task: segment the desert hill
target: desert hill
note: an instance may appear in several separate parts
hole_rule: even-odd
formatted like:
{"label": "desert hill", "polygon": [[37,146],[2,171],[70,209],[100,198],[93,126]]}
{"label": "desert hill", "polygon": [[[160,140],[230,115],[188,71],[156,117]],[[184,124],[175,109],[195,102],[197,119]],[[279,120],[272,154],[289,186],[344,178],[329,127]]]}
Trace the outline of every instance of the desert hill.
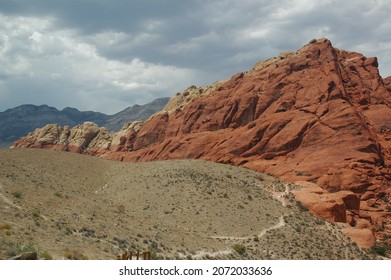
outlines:
{"label": "desert hill", "polygon": [[126,250],[149,250],[153,258],[174,259],[373,259],[378,257],[368,250],[360,249],[341,233],[341,226],[314,217],[293,199],[292,191],[298,188],[293,184],[287,184],[270,176],[242,168],[199,160],[173,160],[142,163],[131,163],[110,161],[78,154],[35,149],[0,150],[0,259],[5,259],[22,252],[37,250],[40,258],[67,259],[112,259]]}
{"label": "desert hill", "polygon": [[36,129],[49,124],[57,124],[63,126],[74,126],[89,121],[93,122],[98,125],[103,126],[110,131],[118,131],[127,123],[133,121],[142,121],[147,119],[155,113],[163,109],[170,98],[160,98],[143,105],[135,105],[127,108],[122,111],[112,115],[107,115],[102,113],[90,111],[80,111],[77,109],[68,107],[61,110],[45,105],[38,106],[34,105],[22,105],[5,111],[0,113],[0,145],[8,145],[17,139]]}
{"label": "desert hill", "polygon": [[307,188],[295,196],[315,214],[330,221],[346,223],[352,226],[345,233],[359,242],[370,239],[372,232],[376,234],[377,240],[390,242],[391,226],[391,77],[383,79],[379,74],[376,57],[368,58],[361,54],[336,48],[326,38],[312,41],[297,51],[282,52],[279,56],[258,63],[249,71],[237,74],[226,80],[204,87],[190,87],[182,93],[171,98],[165,109],[142,123],[132,123],[113,136],[95,125],[87,123],[71,129],[58,126],[46,126],[15,142],[13,147],[30,147],[54,149],[88,154],[121,161],[146,161],[176,159],[200,159],[246,167],[252,170],[271,174],[287,181],[303,181]]}

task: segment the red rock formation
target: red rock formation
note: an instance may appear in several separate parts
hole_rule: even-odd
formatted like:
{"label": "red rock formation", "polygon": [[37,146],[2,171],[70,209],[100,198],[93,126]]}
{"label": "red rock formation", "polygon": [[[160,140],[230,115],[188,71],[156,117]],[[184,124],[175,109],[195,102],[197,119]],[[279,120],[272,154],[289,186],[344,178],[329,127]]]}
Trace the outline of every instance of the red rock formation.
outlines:
{"label": "red rock formation", "polygon": [[364,248],[370,248],[374,246],[375,244],[375,239],[372,230],[371,230],[367,228],[344,228],[343,227],[342,232],[356,242],[357,245]]}
{"label": "red rock formation", "polygon": [[[107,141],[99,142],[92,148],[86,144],[94,141],[78,142],[74,150],[70,142],[64,147],[64,141],[58,141],[61,128],[51,127],[52,136],[41,138],[42,131],[38,131],[14,143],[14,147],[47,147],[100,155],[110,159],[133,161],[148,161],[152,160],[194,158],[243,166],[257,171],[269,173],[289,181],[303,180],[316,183],[323,191],[303,190],[306,195],[295,194],[311,211],[332,221],[348,222],[353,225],[362,218],[374,225],[381,223],[386,233],[391,233],[391,172],[391,78],[382,79],[379,74],[377,58],[366,58],[362,54],[335,49],[327,39],[312,41],[296,52],[286,52],[275,58],[258,63],[250,71],[237,74],[227,80],[202,88],[191,87],[182,94],[173,98],[165,110],[155,115],[135,129],[118,133],[123,137],[112,146],[108,135],[104,134]],[[97,135],[102,135],[91,127],[88,133],[70,134],[69,138]],[[178,100],[184,100],[182,106]]]}

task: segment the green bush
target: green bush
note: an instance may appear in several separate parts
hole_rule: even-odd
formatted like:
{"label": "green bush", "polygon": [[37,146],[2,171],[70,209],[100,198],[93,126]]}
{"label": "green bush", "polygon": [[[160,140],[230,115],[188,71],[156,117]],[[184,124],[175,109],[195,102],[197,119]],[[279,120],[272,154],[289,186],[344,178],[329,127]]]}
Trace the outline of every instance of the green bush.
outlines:
{"label": "green bush", "polygon": [[36,250],[34,243],[31,242],[27,242],[29,243],[19,245],[18,251],[20,252],[18,253],[24,253],[35,252]]}
{"label": "green bush", "polygon": [[61,198],[62,197],[62,193],[58,192],[57,191],[54,195],[57,197]]}
{"label": "green bush", "polygon": [[43,252],[40,256],[40,258],[41,258],[48,260],[53,260],[53,259],[52,255],[48,252],[47,251]]}
{"label": "green bush", "polygon": [[243,255],[246,251],[246,247],[244,245],[240,244],[236,244],[232,246],[234,247],[233,248],[238,254]]}
{"label": "green bush", "polygon": [[378,243],[371,249],[373,253],[383,256],[385,256],[391,253],[391,245],[389,245],[385,243],[379,242],[381,243]]}
{"label": "green bush", "polygon": [[383,246],[379,246],[377,245],[372,248],[372,252],[379,255],[384,256],[386,255],[386,251],[387,251],[385,247]]}
{"label": "green bush", "polygon": [[22,197],[22,193],[17,191],[15,192],[13,192],[12,195],[16,198],[21,198]]}

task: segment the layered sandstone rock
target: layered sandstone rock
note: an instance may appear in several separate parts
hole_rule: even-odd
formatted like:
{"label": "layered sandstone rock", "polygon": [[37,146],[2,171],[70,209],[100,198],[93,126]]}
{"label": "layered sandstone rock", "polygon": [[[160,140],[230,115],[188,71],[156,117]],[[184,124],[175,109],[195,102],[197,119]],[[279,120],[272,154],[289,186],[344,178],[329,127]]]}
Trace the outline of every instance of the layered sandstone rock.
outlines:
{"label": "layered sandstone rock", "polygon": [[[327,38],[312,41],[296,52],[284,52],[279,56],[256,64],[250,71],[236,74],[228,80],[219,82],[209,87],[192,87],[172,98],[165,110],[153,116],[148,120],[111,137],[95,128],[67,134],[69,129],[56,126],[37,131],[14,143],[14,147],[33,147],[64,148],[63,142],[67,143],[66,150],[101,155],[110,159],[130,161],[144,161],[168,159],[195,158],[243,166],[257,171],[269,173],[289,181],[306,181],[316,184],[295,195],[313,212],[332,221],[347,222],[353,226],[363,219],[367,220],[373,227],[367,230],[374,231],[380,223],[382,231],[377,231],[377,237],[381,238],[384,233],[391,234],[391,171],[391,78],[382,79],[379,74],[377,58],[366,58],[362,54],[336,49]],[[94,141],[90,139],[94,135],[99,136],[102,141]],[[76,141],[75,136],[88,140]]]}
{"label": "layered sandstone rock", "polygon": [[137,121],[125,124],[121,130],[113,134],[103,127],[99,127],[95,124],[91,122],[85,122],[72,128],[66,126],[62,127],[55,124],[49,124],[30,133],[26,137],[22,138],[15,142],[12,148],[22,147],[29,148],[42,148],[59,150],[92,155],[101,155],[106,153],[109,151],[127,151],[131,150],[132,143],[143,124],[143,122]]}

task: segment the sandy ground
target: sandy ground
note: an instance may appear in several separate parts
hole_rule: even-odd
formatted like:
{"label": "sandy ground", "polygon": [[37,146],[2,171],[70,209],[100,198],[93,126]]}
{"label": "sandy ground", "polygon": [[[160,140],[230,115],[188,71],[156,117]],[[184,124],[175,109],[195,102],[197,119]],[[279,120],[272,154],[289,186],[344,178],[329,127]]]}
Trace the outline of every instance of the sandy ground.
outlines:
{"label": "sandy ground", "polygon": [[5,259],[23,251],[37,250],[41,257],[59,259],[73,258],[80,259],[115,259],[118,254],[128,250],[150,251],[153,258],[170,259],[369,259],[376,257],[358,248],[340,232],[339,227],[313,217],[309,213],[298,208],[289,191],[296,186],[286,184],[269,176],[241,168],[198,160],[163,161],[140,163],[125,163],[109,161],[93,157],[55,151],[27,149],[0,150],[0,258]]}

